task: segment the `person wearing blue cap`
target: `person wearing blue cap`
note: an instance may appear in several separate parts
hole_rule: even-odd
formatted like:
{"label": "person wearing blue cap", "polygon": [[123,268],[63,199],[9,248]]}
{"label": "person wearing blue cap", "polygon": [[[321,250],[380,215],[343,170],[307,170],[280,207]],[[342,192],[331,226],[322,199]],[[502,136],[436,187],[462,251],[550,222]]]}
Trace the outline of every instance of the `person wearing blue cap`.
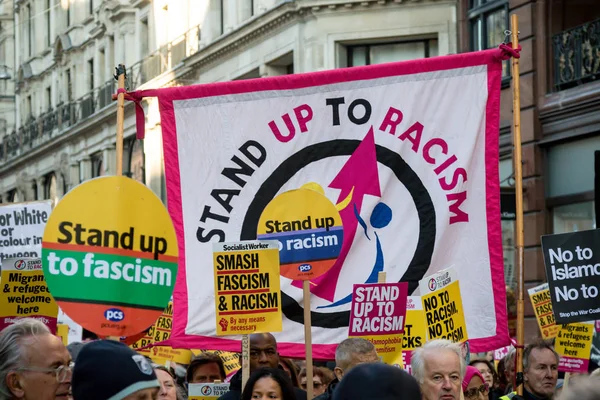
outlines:
{"label": "person wearing blue cap", "polygon": [[73,400],[154,400],[160,388],[160,384],[150,362],[143,356],[137,353],[124,344],[109,340],[99,340],[85,345],[78,354],[73,372],[72,383]]}

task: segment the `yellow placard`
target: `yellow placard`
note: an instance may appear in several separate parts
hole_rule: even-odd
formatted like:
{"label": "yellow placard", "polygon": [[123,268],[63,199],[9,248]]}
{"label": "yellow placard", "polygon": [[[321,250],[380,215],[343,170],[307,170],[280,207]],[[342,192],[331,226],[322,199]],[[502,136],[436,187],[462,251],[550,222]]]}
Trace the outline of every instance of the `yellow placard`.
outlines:
{"label": "yellow placard", "polygon": [[561,326],[556,325],[551,299],[549,287],[547,283],[530,289],[528,291],[530,298],[540,329],[543,339],[552,339],[556,337]]}
{"label": "yellow placard", "polygon": [[468,339],[466,325],[459,284],[456,273],[452,267],[441,271],[420,281],[421,298],[427,327],[427,336],[428,340],[439,339],[447,339],[457,343],[465,343]]}
{"label": "yellow placard", "polygon": [[56,332],[58,307],[48,289],[43,272],[41,258],[7,258],[3,260],[1,279],[2,293],[0,297],[0,330],[16,322],[19,318],[28,317],[37,319],[45,323],[52,332]]}
{"label": "yellow placard", "polygon": [[64,345],[67,346],[68,342],[69,326],[65,324],[57,324],[57,333],[56,333],[61,339]]}
{"label": "yellow placard", "polygon": [[402,338],[402,356],[404,368],[407,372],[411,373],[411,365],[410,367],[412,351],[422,346],[426,341],[427,327],[425,323],[425,317],[420,296],[409,296],[407,300],[407,309],[406,320],[404,330],[404,334]]}
{"label": "yellow placard", "polygon": [[279,255],[278,241],[248,241],[233,243],[213,243],[213,258],[215,270],[214,276],[215,288],[216,330],[218,336],[282,331]]}
{"label": "yellow placard", "polygon": [[154,324],[148,330],[145,336],[140,339],[135,343],[131,347],[140,353],[146,355],[159,364],[164,364],[168,361],[183,364],[189,364],[192,356],[192,351],[185,349],[176,349],[166,346],[156,346],[148,349],[138,350],[143,347],[169,339],[171,334],[173,309],[173,302],[169,302],[168,306]]}
{"label": "yellow placard", "polygon": [[402,334],[397,334],[393,335],[362,336],[363,339],[369,340],[373,344],[380,359],[383,363],[401,368],[403,368],[402,344],[403,340]]}
{"label": "yellow placard", "polygon": [[188,400],[215,400],[225,394],[229,391],[229,383],[203,383],[201,384],[189,384],[188,391],[189,395]]}
{"label": "yellow placard", "polygon": [[557,333],[555,344],[555,350],[560,356],[559,367],[559,371],[577,373],[588,373],[589,361],[591,353],[592,341],[595,329],[594,324],[590,323],[572,323],[568,324],[559,325],[559,329]]}

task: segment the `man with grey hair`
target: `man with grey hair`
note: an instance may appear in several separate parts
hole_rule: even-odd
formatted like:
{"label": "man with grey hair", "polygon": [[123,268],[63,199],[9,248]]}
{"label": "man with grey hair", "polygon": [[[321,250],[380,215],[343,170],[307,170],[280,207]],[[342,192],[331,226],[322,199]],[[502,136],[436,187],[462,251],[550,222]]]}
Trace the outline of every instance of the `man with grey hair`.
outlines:
{"label": "man with grey hair", "polygon": [[524,392],[523,390],[523,396],[526,400],[533,399],[553,399],[558,377],[558,370],[559,356],[554,349],[551,343],[542,339],[526,346],[523,352]]}
{"label": "man with grey hair", "polygon": [[31,318],[24,318],[0,332],[0,400],[68,400],[70,391],[72,368],[71,356],[60,339],[52,334],[42,322]]}
{"label": "man with grey hair", "polygon": [[348,338],[341,342],[336,349],[335,356],[336,365],[334,372],[336,378],[329,384],[326,392],[315,398],[315,400],[331,400],[336,386],[349,371],[354,367],[361,364],[370,363],[375,363],[380,361],[374,345],[368,340],[361,338]]}
{"label": "man with grey hair", "polygon": [[411,358],[411,367],[413,375],[419,383],[421,388],[423,400],[459,400],[462,388],[462,382],[465,371],[465,363],[460,345],[444,339],[438,339],[427,342],[424,346],[413,351]]}

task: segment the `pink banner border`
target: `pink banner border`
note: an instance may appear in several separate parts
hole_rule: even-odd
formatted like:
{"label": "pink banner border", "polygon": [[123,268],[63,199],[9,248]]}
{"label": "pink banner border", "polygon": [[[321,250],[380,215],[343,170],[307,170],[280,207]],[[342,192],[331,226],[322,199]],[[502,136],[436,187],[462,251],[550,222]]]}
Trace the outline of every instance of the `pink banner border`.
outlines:
{"label": "pink banner border", "polygon": [[[500,85],[501,84],[503,51],[498,49],[402,62],[334,70],[269,78],[139,91],[134,95],[144,97],[158,97],[162,127],[167,188],[168,206],[177,234],[179,246],[179,269],[174,294],[174,311],[172,337],[163,344],[176,348],[209,348],[230,351],[240,351],[242,342],[224,338],[189,335],[185,334],[188,312],[185,249],[181,195],[181,186],[176,128],[173,101],[187,99],[273,90],[288,90],[353,81],[373,79],[463,68],[484,65],[488,68],[488,98],[486,107],[485,150],[488,241],[490,256],[491,272],[496,318],[496,332],[494,336],[470,340],[471,352],[481,352],[499,348],[510,344],[506,305],[500,219],[499,164],[498,144],[499,136]],[[280,342],[277,347],[281,355],[294,358],[304,358],[304,343],[290,343]],[[313,344],[314,359],[333,360],[337,344]]]}

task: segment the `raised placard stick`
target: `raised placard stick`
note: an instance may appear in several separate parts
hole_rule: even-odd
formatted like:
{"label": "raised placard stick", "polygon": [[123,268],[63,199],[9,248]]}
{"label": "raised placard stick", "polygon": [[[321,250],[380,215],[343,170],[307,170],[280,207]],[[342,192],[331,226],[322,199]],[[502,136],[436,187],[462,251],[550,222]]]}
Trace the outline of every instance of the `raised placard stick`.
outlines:
{"label": "raised placard stick", "polygon": [[307,399],[312,399],[314,390],[313,385],[313,368],[312,345],[311,315],[310,296],[311,296],[310,289],[310,281],[304,279],[303,284],[303,295],[304,317],[305,341],[306,365],[307,389],[306,387],[307,395]]}

